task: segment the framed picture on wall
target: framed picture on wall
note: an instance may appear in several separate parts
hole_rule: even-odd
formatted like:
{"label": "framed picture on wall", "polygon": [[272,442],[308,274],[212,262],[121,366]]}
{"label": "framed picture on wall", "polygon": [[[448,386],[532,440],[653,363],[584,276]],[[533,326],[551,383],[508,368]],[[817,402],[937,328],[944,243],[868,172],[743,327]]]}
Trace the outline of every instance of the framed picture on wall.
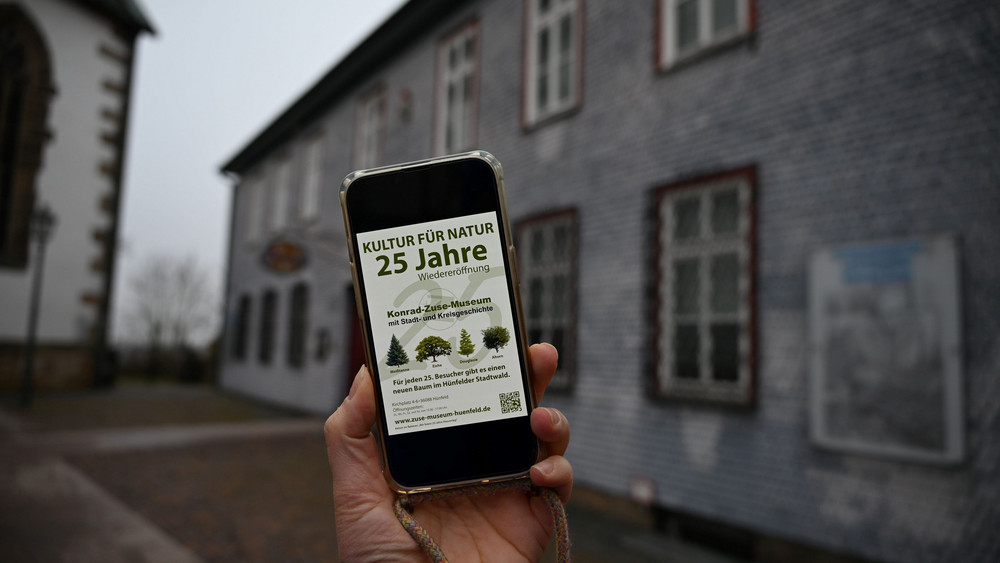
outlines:
{"label": "framed picture on wall", "polygon": [[964,415],[958,243],[952,236],[869,242],[822,249],[813,254],[809,267],[809,325],[811,397],[811,435],[815,444],[828,448],[915,461],[946,464],[960,462],[964,455]]}

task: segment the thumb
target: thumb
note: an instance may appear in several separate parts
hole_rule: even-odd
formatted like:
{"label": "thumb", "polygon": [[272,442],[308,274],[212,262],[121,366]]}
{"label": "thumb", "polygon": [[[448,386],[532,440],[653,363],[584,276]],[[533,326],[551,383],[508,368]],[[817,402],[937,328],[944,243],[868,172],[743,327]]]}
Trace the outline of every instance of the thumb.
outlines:
{"label": "thumb", "polygon": [[360,439],[369,435],[372,427],[375,423],[376,416],[373,385],[366,366],[361,366],[354,379],[348,395],[326,423],[325,430],[328,446],[331,439],[337,439],[344,437]]}
{"label": "thumb", "polygon": [[367,369],[363,365],[356,375],[350,391],[340,406],[327,420],[324,427],[329,464],[332,472],[335,497],[340,493],[351,494],[372,488],[372,482],[381,482],[382,478],[377,447],[371,428],[375,424],[376,416],[374,388]]}

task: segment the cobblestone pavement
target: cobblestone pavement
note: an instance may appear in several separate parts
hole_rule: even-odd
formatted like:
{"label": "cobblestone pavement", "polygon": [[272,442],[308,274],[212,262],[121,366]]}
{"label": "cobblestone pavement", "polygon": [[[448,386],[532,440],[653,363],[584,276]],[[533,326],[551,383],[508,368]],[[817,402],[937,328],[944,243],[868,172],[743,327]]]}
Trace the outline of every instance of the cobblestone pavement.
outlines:
{"label": "cobblestone pavement", "polygon": [[[322,436],[322,418],[302,416],[231,397],[206,387],[134,386],[99,392],[39,396],[30,409],[17,409],[12,397],[0,397],[0,562],[53,562],[336,561],[337,550],[329,476]],[[638,524],[605,514],[592,503],[573,501],[568,507],[575,561],[582,563],[605,561],[693,561],[714,563],[722,559],[668,541]]]}

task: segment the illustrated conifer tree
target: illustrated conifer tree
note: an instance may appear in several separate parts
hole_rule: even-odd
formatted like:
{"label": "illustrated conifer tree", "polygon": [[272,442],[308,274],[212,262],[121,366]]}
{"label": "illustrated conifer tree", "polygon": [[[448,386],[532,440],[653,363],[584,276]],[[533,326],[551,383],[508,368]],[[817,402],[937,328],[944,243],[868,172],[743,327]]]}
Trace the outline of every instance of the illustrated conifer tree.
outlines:
{"label": "illustrated conifer tree", "polygon": [[416,349],[417,354],[416,361],[423,361],[431,357],[436,363],[438,356],[449,355],[453,352],[450,343],[438,336],[428,336],[421,340]]}
{"label": "illustrated conifer tree", "polygon": [[459,345],[459,352],[461,355],[468,356],[475,352],[475,346],[472,341],[471,337],[465,328],[461,330]]}
{"label": "illustrated conifer tree", "polygon": [[393,334],[387,355],[387,365],[392,366],[400,366],[409,363],[409,358],[395,334],[394,336]]}
{"label": "illustrated conifer tree", "polygon": [[500,348],[504,347],[509,342],[510,338],[509,331],[505,328],[501,326],[495,326],[482,330],[483,342],[486,347],[493,349],[498,352]]}

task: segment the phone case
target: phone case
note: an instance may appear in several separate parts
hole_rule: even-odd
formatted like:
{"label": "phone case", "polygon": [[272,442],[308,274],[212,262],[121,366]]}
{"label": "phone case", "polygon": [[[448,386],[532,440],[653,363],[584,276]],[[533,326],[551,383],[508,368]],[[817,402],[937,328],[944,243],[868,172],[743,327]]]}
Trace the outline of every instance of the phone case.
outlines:
{"label": "phone case", "polygon": [[[355,171],[345,177],[339,191],[346,232],[348,253],[358,315],[361,323],[366,361],[369,367],[378,365],[372,345],[369,340],[370,329],[366,315],[358,272],[359,265],[354,248],[354,230],[348,210],[347,195],[352,185],[360,179],[374,175],[385,174],[467,159],[476,159],[490,165],[496,180],[502,226],[507,243],[505,250],[508,256],[509,272],[513,288],[513,312],[520,328],[516,336],[520,341],[522,353],[520,363],[529,380],[527,386],[528,415],[537,405],[530,364],[527,360],[528,349],[517,267],[516,250],[514,246],[505,199],[502,168],[500,162],[491,154],[485,151],[472,151],[464,153]],[[428,486],[408,487],[398,482],[391,473],[387,462],[386,437],[382,411],[385,407],[382,400],[379,382],[375,381],[376,405],[379,412],[377,419],[377,435],[384,476],[392,489],[401,494],[409,494],[524,478],[528,478],[528,470],[510,474],[497,475],[486,479],[468,479],[439,483]],[[369,368],[369,375],[377,380],[375,373]]]}

